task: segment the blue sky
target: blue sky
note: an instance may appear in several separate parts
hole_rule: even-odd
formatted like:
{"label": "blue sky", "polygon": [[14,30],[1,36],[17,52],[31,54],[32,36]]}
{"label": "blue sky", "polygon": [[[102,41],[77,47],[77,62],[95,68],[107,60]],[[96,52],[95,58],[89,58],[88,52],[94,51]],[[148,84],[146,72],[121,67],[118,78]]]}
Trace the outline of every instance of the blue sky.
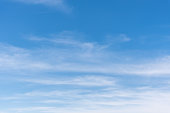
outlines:
{"label": "blue sky", "polygon": [[0,113],[170,113],[170,86],[170,35],[169,31],[170,27],[170,1],[166,0],[100,0],[10,0],[0,0],[0,81]]}

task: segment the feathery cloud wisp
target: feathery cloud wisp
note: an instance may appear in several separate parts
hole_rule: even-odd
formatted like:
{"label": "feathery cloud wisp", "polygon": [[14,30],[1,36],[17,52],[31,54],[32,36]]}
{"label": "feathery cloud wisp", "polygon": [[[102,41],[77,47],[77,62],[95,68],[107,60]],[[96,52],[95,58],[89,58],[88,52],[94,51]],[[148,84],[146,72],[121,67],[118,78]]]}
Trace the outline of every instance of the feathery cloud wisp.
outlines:
{"label": "feathery cloud wisp", "polygon": [[65,0],[13,0],[15,1],[28,4],[39,5],[49,6],[50,7],[54,7],[65,12],[70,12],[71,10],[71,8],[66,4]]}
{"label": "feathery cloud wisp", "polygon": [[[42,38],[42,39],[33,37],[32,40],[48,42],[50,44],[46,47],[41,48],[41,49],[37,47],[36,49],[32,50],[21,48],[9,45],[5,45],[1,44],[0,55],[0,67],[1,72],[22,72],[28,73],[33,72],[50,72],[48,71],[55,72],[76,72],[97,73],[108,74],[131,75],[154,76],[170,75],[169,67],[170,69],[170,62],[169,64],[170,59],[169,55],[165,56],[161,56],[161,57],[156,59],[152,59],[146,62],[137,63],[137,61],[133,60],[130,63],[125,61],[126,56],[121,56],[115,52],[109,50],[109,48],[104,45],[104,46],[97,43],[91,42],[86,42],[63,38],[52,39]],[[52,42],[55,45],[51,45]],[[122,61],[120,62],[117,61]],[[10,67],[10,71],[9,70]]]}

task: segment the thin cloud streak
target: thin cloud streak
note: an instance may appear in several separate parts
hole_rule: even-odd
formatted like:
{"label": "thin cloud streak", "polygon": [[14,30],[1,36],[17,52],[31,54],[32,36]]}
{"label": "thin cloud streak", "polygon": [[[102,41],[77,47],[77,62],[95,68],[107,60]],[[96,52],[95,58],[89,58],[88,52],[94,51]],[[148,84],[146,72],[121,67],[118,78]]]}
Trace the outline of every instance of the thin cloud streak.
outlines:
{"label": "thin cloud streak", "polygon": [[[56,42],[51,42],[57,44],[59,43],[66,44],[59,47],[56,45],[49,47],[48,48],[44,47],[40,49],[38,48],[34,50],[31,50],[17,47],[9,45],[5,45],[1,44],[0,57],[0,67],[1,67],[0,71],[4,73],[6,72],[11,73],[20,73],[18,72],[30,73],[39,72],[37,73],[48,72],[74,72],[95,73],[108,74],[129,75],[152,76],[169,76],[170,72],[169,67],[170,69],[170,58],[167,54],[167,56],[163,56],[157,59],[153,59],[147,62],[139,63],[135,61],[134,61],[130,63],[119,63],[116,58],[119,58],[119,60],[123,60],[126,56],[122,57],[117,54],[114,53],[109,51],[109,48],[103,48],[103,45],[100,45],[96,43],[95,44],[91,42],[82,42],[74,40],[66,40],[63,42],[64,38],[62,41],[60,40]],[[49,44],[50,45],[51,41]]]}
{"label": "thin cloud streak", "polygon": [[64,80],[60,79],[62,80],[56,79],[57,80],[53,79],[23,79],[19,81],[24,82],[25,82],[37,84],[48,85],[71,85],[86,86],[114,86],[115,84],[115,79],[112,77],[96,76],[90,75],[92,76],[75,77],[69,78],[65,78]]}
{"label": "thin cloud streak", "polygon": [[[33,99],[36,100],[31,102],[37,103],[37,102],[41,104],[43,106],[32,106],[20,108],[11,109],[11,112],[16,112],[24,113],[31,112],[44,113],[42,112],[54,113],[60,111],[62,111],[62,113],[70,113],[70,111],[74,113],[84,112],[93,113],[104,113],[106,112],[111,113],[115,112],[120,113],[124,113],[126,110],[126,113],[137,113],[135,112],[144,113],[160,113],[160,110],[165,112],[166,113],[170,112],[169,111],[170,98],[170,92],[159,89],[151,89],[153,88],[145,89],[122,89],[118,88],[120,89],[99,90],[98,91],[98,92],[81,90],[63,91],[59,92],[55,91],[51,92],[30,92],[23,95],[24,99],[25,98]],[[62,105],[63,104],[67,106],[65,106],[55,107],[50,104],[54,104],[58,105]],[[44,103],[50,107],[43,107]],[[63,98],[65,103],[62,102]],[[36,98],[40,98],[40,100],[38,99]],[[48,99],[51,98],[51,100]]]}
{"label": "thin cloud streak", "polygon": [[67,5],[65,0],[14,0],[14,1],[23,3],[27,4],[38,5],[42,5],[50,7],[52,7],[56,8],[60,10],[69,13],[67,12],[71,12],[71,8]]}

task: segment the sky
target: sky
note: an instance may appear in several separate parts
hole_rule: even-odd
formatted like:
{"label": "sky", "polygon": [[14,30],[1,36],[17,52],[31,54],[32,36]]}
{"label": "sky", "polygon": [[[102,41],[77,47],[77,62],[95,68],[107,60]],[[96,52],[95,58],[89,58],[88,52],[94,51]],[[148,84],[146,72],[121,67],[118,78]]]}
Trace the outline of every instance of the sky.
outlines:
{"label": "sky", "polygon": [[168,0],[0,0],[0,113],[170,113],[170,96],[170,31],[170,1]]}

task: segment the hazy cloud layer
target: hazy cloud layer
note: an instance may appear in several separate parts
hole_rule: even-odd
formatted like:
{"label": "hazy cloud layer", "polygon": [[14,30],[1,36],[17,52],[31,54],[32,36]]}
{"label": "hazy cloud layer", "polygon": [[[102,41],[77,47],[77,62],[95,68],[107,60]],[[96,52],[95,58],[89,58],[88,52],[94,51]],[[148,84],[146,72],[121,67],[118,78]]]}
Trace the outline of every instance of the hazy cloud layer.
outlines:
{"label": "hazy cloud layer", "polygon": [[[170,57],[168,54],[165,56],[159,56],[153,59],[136,59],[132,56],[123,56],[116,51],[111,50],[112,46],[108,43],[101,44],[98,42],[93,42],[75,39],[78,35],[71,34],[67,32],[63,32],[52,37],[45,37],[31,36],[29,41],[34,42],[36,47],[32,48],[26,48],[0,43],[0,69],[2,84],[10,81],[10,88],[16,88],[18,91],[14,93],[6,95],[1,94],[0,99],[3,103],[8,103],[10,109],[2,109],[2,113],[9,113],[13,112],[18,113],[54,113],[58,112],[67,113],[105,113],[103,112],[112,113],[114,112],[119,113],[158,113],[162,112],[167,113],[169,112],[170,97],[170,93],[167,89],[169,88],[169,81],[168,83],[170,72],[169,70],[170,66]],[[159,83],[153,83],[155,78],[161,79]],[[136,79],[136,77],[146,78],[142,81],[140,78]],[[13,84],[17,84],[18,87],[13,87]],[[23,89],[20,92],[19,88]],[[129,61],[126,59],[132,59]],[[127,43],[131,40],[125,42]],[[135,86],[130,86],[135,84]]]}
{"label": "hazy cloud layer", "polygon": [[[164,75],[168,76],[170,73],[169,69],[170,67],[170,59],[169,55],[159,57],[154,59],[149,60],[137,59],[139,60],[133,59],[133,56],[123,56],[114,51],[110,51],[107,44],[102,45],[95,42],[86,42],[65,38],[52,38],[54,39],[42,38],[33,37],[30,39],[37,42],[37,43],[41,42],[42,44],[45,42],[47,46],[43,47],[37,47],[33,50],[16,47],[11,45],[7,45],[1,44],[0,55],[0,63],[1,71],[6,72],[4,71],[11,72],[21,72],[22,69],[26,72],[49,72],[47,71],[56,72],[80,72],[95,73],[110,74],[127,75],[131,75],[154,76],[160,76]],[[128,58],[132,59],[131,62],[126,61]]]}

